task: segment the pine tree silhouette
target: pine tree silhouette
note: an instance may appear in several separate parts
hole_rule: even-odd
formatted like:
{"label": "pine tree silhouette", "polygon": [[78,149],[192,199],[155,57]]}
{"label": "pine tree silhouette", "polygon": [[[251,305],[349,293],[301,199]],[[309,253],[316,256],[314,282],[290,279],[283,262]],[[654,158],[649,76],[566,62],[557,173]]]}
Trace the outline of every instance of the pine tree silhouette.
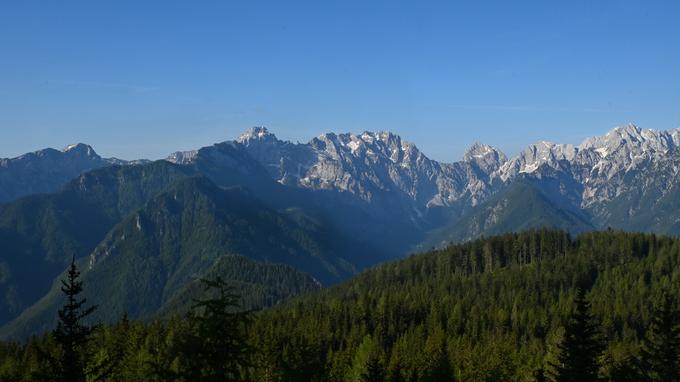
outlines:
{"label": "pine tree silhouette", "polygon": [[61,350],[61,355],[57,362],[58,370],[55,370],[59,380],[74,382],[85,381],[85,367],[86,359],[83,347],[87,343],[92,332],[93,328],[84,324],[82,320],[95,310],[96,306],[84,308],[87,299],[78,299],[78,295],[83,291],[82,283],[79,279],[80,273],[77,269],[74,258],[72,260],[66,280],[62,280],[61,291],[67,296],[67,303],[58,311],[59,321],[57,327],[53,332],[54,339]]}
{"label": "pine tree silhouette", "polygon": [[590,312],[590,305],[586,299],[583,290],[579,289],[574,302],[575,308],[565,328],[565,333],[563,341],[558,347],[560,351],[557,363],[551,365],[554,369],[551,375],[556,382],[578,382],[600,381],[598,375],[600,367],[599,359],[604,349],[604,343],[601,341],[598,326]]}
{"label": "pine tree silhouette", "polygon": [[385,381],[385,375],[383,366],[381,360],[376,355],[372,355],[369,359],[366,365],[366,370],[361,376],[363,382],[381,382]]}
{"label": "pine tree silhouette", "polygon": [[247,341],[245,330],[249,320],[249,312],[242,311],[238,302],[239,296],[233,293],[231,287],[219,277],[213,280],[202,279],[205,294],[216,293],[216,296],[202,300],[196,300],[191,312],[188,318],[193,328],[193,332],[181,340],[181,351],[190,365],[189,370],[183,373],[185,378],[189,380],[214,381],[240,381],[243,370],[251,365],[251,356],[253,352]]}
{"label": "pine tree silhouette", "polygon": [[545,374],[545,371],[543,367],[540,367],[534,371],[533,376],[535,382],[546,382],[547,380],[547,378]]}
{"label": "pine tree silhouette", "polygon": [[659,304],[655,307],[651,323],[646,336],[641,354],[641,358],[640,362],[643,374],[648,381],[670,382],[675,381],[680,381],[680,313],[675,302],[671,296],[666,291],[663,295]]}

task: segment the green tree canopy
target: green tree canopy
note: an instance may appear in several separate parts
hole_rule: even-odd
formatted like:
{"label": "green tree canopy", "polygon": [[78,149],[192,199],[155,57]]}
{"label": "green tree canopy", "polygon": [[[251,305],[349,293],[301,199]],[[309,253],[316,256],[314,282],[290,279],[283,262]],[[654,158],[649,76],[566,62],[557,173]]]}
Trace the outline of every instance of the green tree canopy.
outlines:
{"label": "green tree canopy", "polygon": [[555,368],[553,375],[556,382],[582,382],[599,381],[600,359],[604,349],[598,326],[590,311],[590,304],[586,299],[585,292],[579,288],[574,301],[575,308],[566,325],[564,337],[558,348],[560,352],[557,362],[551,366]]}

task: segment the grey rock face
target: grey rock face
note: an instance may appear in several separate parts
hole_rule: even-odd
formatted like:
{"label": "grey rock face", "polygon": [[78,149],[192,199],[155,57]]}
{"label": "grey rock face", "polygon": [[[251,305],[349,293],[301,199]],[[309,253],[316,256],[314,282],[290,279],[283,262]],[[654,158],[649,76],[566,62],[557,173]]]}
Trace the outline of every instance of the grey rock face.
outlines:
{"label": "grey rock face", "polygon": [[498,170],[507,160],[507,156],[493,147],[485,144],[475,143],[466,151],[463,158],[464,162],[473,163],[477,165],[477,167],[485,173],[490,174]]}
{"label": "grey rock face", "polygon": [[[580,145],[558,144],[543,141],[530,145],[518,155],[509,159],[500,151],[490,146],[476,143],[467,150],[461,162],[441,163],[430,159],[413,144],[390,132],[366,132],[359,134],[323,134],[306,143],[294,143],[280,140],[265,128],[257,127],[247,131],[231,144],[241,149],[261,165],[272,179],[284,185],[314,190],[329,190],[351,195],[376,209],[392,209],[406,220],[417,222],[434,208],[456,208],[460,211],[473,208],[519,178],[533,179],[533,184],[550,199],[559,201],[560,207],[572,211],[582,211],[600,225],[617,225],[615,217],[621,215],[616,209],[626,208],[626,216],[640,216],[640,209],[656,207],[648,201],[644,208],[638,198],[667,198],[676,191],[675,185],[680,176],[680,130],[656,131],[629,125],[613,129],[605,135],[584,140]],[[195,161],[196,153],[175,155],[168,159],[182,164]]]}
{"label": "grey rock face", "polygon": [[[429,159],[415,145],[390,132],[365,132],[361,134],[323,134],[307,143],[297,144],[280,140],[264,127],[255,127],[242,134],[236,141],[256,160],[264,166],[272,178],[283,184],[317,190],[337,190],[350,193],[368,202],[384,197],[398,195],[415,209],[422,212],[429,207],[448,206],[463,202],[474,206],[493,193],[497,185],[510,182],[522,173],[540,177],[549,167],[548,178],[555,171],[566,173],[581,186],[582,206],[586,207],[596,202],[610,199],[624,192],[627,186],[616,179],[650,161],[660,160],[680,143],[680,130],[661,132],[641,129],[633,125],[613,129],[604,136],[586,139],[581,145],[559,144],[542,141],[529,146],[517,156],[508,160],[504,154],[491,146],[476,143],[467,150],[462,161],[453,163],[442,163]],[[167,160],[177,163],[189,163],[195,158],[196,152],[173,153]]]}
{"label": "grey rock face", "polygon": [[552,187],[553,193],[559,193],[572,201],[573,207],[581,209],[591,215],[595,225],[599,227],[617,227],[626,229],[673,233],[680,232],[680,225],[669,216],[674,215],[675,200],[680,200],[676,184],[680,176],[680,129],[661,131],[639,128],[633,124],[612,129],[605,135],[586,139],[578,146],[543,144],[541,148],[534,144],[500,169],[496,176],[510,183],[520,172],[541,180],[540,184],[558,181],[560,187]]}
{"label": "grey rock face", "polygon": [[639,185],[625,181],[626,175],[645,167],[651,162],[663,161],[673,151],[677,149],[680,141],[680,129],[661,131],[642,129],[633,124],[615,128],[603,136],[588,138],[578,146],[553,144],[546,142],[531,145],[518,156],[508,161],[495,175],[507,182],[521,173],[540,175],[542,166],[568,173],[575,181],[583,186],[582,199],[582,207],[589,207],[597,203],[608,201]]}
{"label": "grey rock face", "polygon": [[579,149],[572,145],[564,144],[556,144],[544,141],[542,141],[529,146],[517,156],[508,161],[494,174],[504,181],[511,179],[522,173],[530,173],[536,171],[540,166],[545,165],[555,168],[559,168],[561,161],[571,161],[577,153]]}
{"label": "grey rock face", "polygon": [[490,193],[490,174],[506,161],[505,155],[491,146],[476,144],[467,152],[464,161],[450,164],[439,163],[428,158],[413,144],[403,140],[397,135],[387,132],[365,132],[361,134],[323,134],[304,144],[297,144],[279,140],[265,128],[259,127],[248,130],[238,138],[237,142],[245,147],[249,154],[263,165],[274,179],[283,184],[317,190],[331,190],[347,192],[367,202],[382,205],[394,203],[385,200],[401,200],[405,209],[421,216],[429,206],[448,206],[466,199],[474,205]]}
{"label": "grey rock face", "polygon": [[189,151],[181,151],[175,152],[169,155],[166,160],[172,163],[179,164],[186,164],[191,163],[197,154],[197,150],[191,150]]}

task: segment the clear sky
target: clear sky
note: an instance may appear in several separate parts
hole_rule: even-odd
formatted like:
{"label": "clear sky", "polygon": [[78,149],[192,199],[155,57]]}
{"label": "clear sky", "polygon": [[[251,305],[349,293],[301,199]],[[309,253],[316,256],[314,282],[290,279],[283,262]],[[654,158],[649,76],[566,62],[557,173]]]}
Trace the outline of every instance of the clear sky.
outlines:
{"label": "clear sky", "polygon": [[632,122],[647,128],[664,129],[680,127],[680,1],[407,1],[110,1],[19,1],[0,2],[0,157],[10,157],[45,147],[60,148],[72,142],[88,142],[103,156],[162,158],[172,151],[195,148],[234,138],[249,126],[265,125],[282,139],[305,141],[323,132],[393,131],[414,142],[431,158],[447,161],[457,160],[474,140],[494,145],[511,155],[538,139],[577,144],[586,136],[602,134],[612,127]]}

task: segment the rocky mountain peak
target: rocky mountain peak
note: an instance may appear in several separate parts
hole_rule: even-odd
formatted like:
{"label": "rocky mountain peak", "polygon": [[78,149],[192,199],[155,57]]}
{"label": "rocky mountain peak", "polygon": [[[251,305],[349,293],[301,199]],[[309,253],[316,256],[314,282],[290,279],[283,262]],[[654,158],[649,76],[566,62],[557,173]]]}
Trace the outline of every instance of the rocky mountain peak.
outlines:
{"label": "rocky mountain peak", "polygon": [[333,133],[325,133],[314,139],[309,144],[317,150],[322,151],[337,159],[343,157],[347,159],[351,157],[356,158],[365,157],[370,161],[380,160],[380,158],[388,158],[391,162],[396,163],[408,162],[424,158],[424,156],[417,148],[414,144],[403,140],[400,136],[393,133],[384,131],[376,132],[365,131],[358,135],[350,133],[337,134]]}
{"label": "rocky mountain peak", "polygon": [[475,163],[482,169],[487,172],[495,171],[504,163],[507,161],[506,155],[492,146],[475,142],[465,153],[463,159],[466,162]]}
{"label": "rocky mountain peak", "polygon": [[540,141],[530,145],[517,156],[509,160],[502,165],[498,172],[501,179],[505,181],[516,176],[521,173],[531,173],[537,170],[543,165],[547,165],[554,168],[559,168],[561,161],[572,161],[578,152],[578,148],[570,144],[557,144],[546,141]]}
{"label": "rocky mountain peak", "polygon": [[249,129],[238,137],[237,142],[242,144],[247,145],[253,142],[279,142],[278,138],[273,134],[265,127],[260,126],[256,126]]}
{"label": "rocky mountain peak", "polygon": [[13,200],[19,197],[32,194],[53,192],[59,189],[70,180],[86,171],[113,164],[113,159],[102,159],[90,145],[79,143],[66,146],[63,150],[48,148],[24,154],[14,158],[0,159],[0,202]]}
{"label": "rocky mountain peak", "polygon": [[[538,179],[559,177],[559,192],[572,198],[575,204],[589,205],[596,202],[609,200],[625,191],[629,186],[622,181],[624,175],[667,156],[680,144],[680,130],[658,131],[643,129],[631,124],[613,129],[603,136],[586,139],[581,145],[563,144],[541,141],[529,145],[517,155],[509,159],[499,150],[489,145],[475,143],[464,154],[463,161],[454,163],[440,163],[430,159],[413,144],[388,131],[353,133],[324,133],[304,144],[280,140],[264,127],[252,127],[232,143],[242,149],[268,172],[273,180],[288,186],[336,191],[349,194],[374,205],[377,210],[399,198],[405,209],[418,215],[427,208],[433,206],[448,206],[465,203],[475,206],[497,191],[499,186],[519,177],[529,177]],[[168,160],[181,163],[193,160],[198,152],[174,153]]]}
{"label": "rocky mountain peak", "polygon": [[612,133],[622,135],[622,134],[626,134],[632,136],[637,136],[641,135],[644,130],[641,128],[632,123],[628,123],[627,125],[622,126],[618,126],[614,128],[607,133],[607,135],[611,135]]}
{"label": "rocky mountain peak", "polygon": [[597,152],[604,158],[618,153],[622,160],[631,159],[635,156],[646,155],[653,155],[659,153],[665,153],[679,145],[678,132],[673,130],[669,131],[660,131],[649,129],[642,129],[632,124],[624,126],[618,127],[611,130],[605,135],[586,139],[580,146],[580,148],[593,150]]}
{"label": "rocky mountain peak", "polygon": [[598,183],[598,179],[603,182],[608,182],[612,178],[644,166],[648,162],[663,158],[680,145],[680,129],[661,131],[649,129],[642,129],[635,125],[629,124],[614,128],[602,136],[588,138],[579,146],[583,155],[580,155],[579,162],[589,168],[591,173],[600,175],[596,177],[588,177],[588,184]]}
{"label": "rocky mountain peak", "polygon": [[100,158],[99,156],[90,145],[85,144],[81,143],[77,143],[75,144],[71,144],[66,146],[62,151],[62,152],[74,155],[85,157],[96,158]]}

